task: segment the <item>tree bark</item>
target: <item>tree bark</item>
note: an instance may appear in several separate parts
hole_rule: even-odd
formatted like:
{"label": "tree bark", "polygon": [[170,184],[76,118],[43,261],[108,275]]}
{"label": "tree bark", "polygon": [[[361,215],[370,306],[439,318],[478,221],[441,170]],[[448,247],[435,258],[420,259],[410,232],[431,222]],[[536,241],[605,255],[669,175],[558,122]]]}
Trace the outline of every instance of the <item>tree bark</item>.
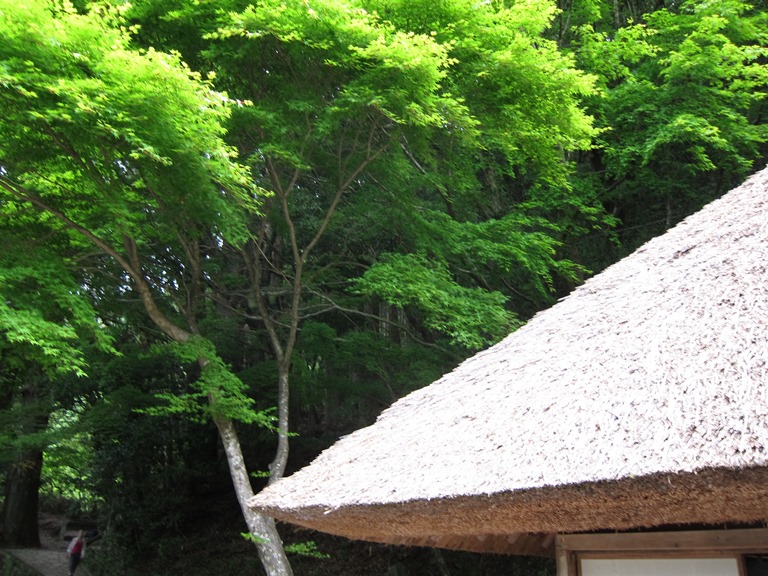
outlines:
{"label": "tree bark", "polygon": [[[254,494],[234,424],[231,419],[216,416],[214,419],[224,448],[233,484],[243,516],[250,531],[257,539],[256,545],[261,562],[268,576],[293,576],[292,569],[283,548],[283,544],[272,518],[257,513],[248,506],[248,501]],[[154,324],[173,340],[180,343],[188,342],[192,338],[193,334],[170,321],[157,306],[149,285],[143,275],[135,242],[127,238],[125,244],[129,253],[134,274],[131,274],[135,281],[134,285],[143,302],[145,310]],[[209,397],[209,401],[214,402],[213,398]],[[206,362],[201,360],[201,366]]]}
{"label": "tree bark", "polygon": [[10,466],[6,479],[5,496],[2,519],[4,543],[9,546],[30,547],[40,547],[40,542],[38,524],[38,510],[43,454],[40,449],[23,453],[20,458]]}
{"label": "tree bark", "polygon": [[[4,505],[1,518],[4,541],[6,545],[25,547],[40,547],[38,522],[39,506],[39,493],[43,460],[43,447],[31,447],[19,452],[15,461],[10,464],[6,477]],[[50,411],[48,405],[40,402],[41,389],[43,376],[32,371],[26,374],[25,387],[20,392],[21,412],[16,437],[38,433],[46,428]]]}
{"label": "tree bark", "polygon": [[293,572],[284,551],[283,544],[272,518],[256,512],[248,506],[248,500],[254,495],[235,428],[231,420],[223,418],[216,418],[215,422],[226,454],[233,483],[242,512],[250,531],[257,539],[257,549],[262,564],[269,576],[292,576]]}
{"label": "tree bark", "polygon": [[289,385],[290,364],[281,362],[279,367],[278,382],[278,443],[274,459],[270,465],[270,471],[269,482],[270,485],[283,477],[287,465],[289,453],[289,394],[290,390]]}

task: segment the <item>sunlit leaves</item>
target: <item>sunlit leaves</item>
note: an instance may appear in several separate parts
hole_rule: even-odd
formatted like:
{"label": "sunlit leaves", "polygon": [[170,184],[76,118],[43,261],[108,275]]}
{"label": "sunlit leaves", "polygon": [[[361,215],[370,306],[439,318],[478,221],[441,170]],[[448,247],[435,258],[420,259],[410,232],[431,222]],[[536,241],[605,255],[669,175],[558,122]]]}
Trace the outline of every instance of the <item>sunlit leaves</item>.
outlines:
{"label": "sunlit leaves", "polygon": [[[112,350],[112,339],[100,327],[97,313],[83,293],[83,289],[61,260],[45,247],[30,245],[31,238],[27,238],[26,250],[22,242],[6,233],[2,235],[4,250],[0,255],[0,352],[5,368],[11,371],[35,364],[50,375],[72,372],[84,376],[87,367],[82,350],[84,342],[108,352]],[[30,254],[29,248],[33,248],[34,254]]]}
{"label": "sunlit leaves", "polygon": [[189,417],[215,417],[232,419],[248,423],[256,423],[267,428],[274,429],[274,418],[270,411],[254,411],[254,400],[247,396],[245,385],[222,360],[211,342],[197,336],[186,343],[170,343],[156,347],[158,351],[169,351],[181,361],[199,365],[201,374],[194,380],[192,392],[176,393],[161,393],[156,396],[164,401],[163,405],[147,409],[146,412],[153,414],[183,414]]}
{"label": "sunlit leaves", "polygon": [[5,1],[1,10],[9,16],[0,32],[3,38],[0,54],[2,77],[0,96],[6,115],[1,126],[0,160],[10,177],[49,199],[54,192],[41,181],[56,179],[55,173],[66,171],[77,175],[77,181],[63,189],[67,196],[89,199],[88,209],[75,211],[60,200],[53,204],[76,222],[95,228],[98,222],[120,220],[122,225],[113,227],[111,239],[119,241],[122,233],[139,234],[149,208],[154,211],[153,227],[162,233],[163,219],[156,217],[163,205],[176,205],[176,211],[165,214],[165,222],[175,226],[186,220],[218,227],[221,234],[242,240],[246,231],[232,206],[238,203],[247,208],[255,208],[255,193],[247,172],[232,162],[233,151],[223,143],[221,122],[229,115],[227,96],[215,92],[173,54],[164,54],[151,49],[143,53],[130,49],[128,32],[116,26],[120,13],[102,8],[83,16],[66,7],[40,0],[23,10]]}
{"label": "sunlit leaves", "polygon": [[[602,106],[606,116],[601,120],[611,127],[606,150],[609,170],[618,178],[626,175],[639,166],[649,166],[676,157],[680,170],[695,173],[725,166],[743,173],[748,169],[757,152],[757,145],[767,137],[766,128],[750,123],[750,108],[763,99],[768,73],[762,61],[768,53],[768,46],[762,36],[748,26],[749,18],[735,18],[749,9],[745,4],[730,0],[699,4],[687,3],[678,15],[663,9],[648,15],[646,24],[616,31],[616,42],[593,37],[585,43],[580,53],[592,67],[600,68],[604,76],[615,83]],[[605,65],[612,60],[618,65],[612,73]],[[630,47],[628,39],[640,40]]]}
{"label": "sunlit leaves", "polygon": [[425,325],[437,331],[449,335],[453,342],[471,349],[477,349],[496,341],[518,325],[514,314],[504,308],[505,297],[500,292],[491,292],[478,288],[464,287],[453,280],[445,262],[429,258],[424,254],[390,254],[372,267],[356,283],[355,291],[362,294],[376,295],[393,305],[400,307],[412,306],[421,311]]}
{"label": "sunlit leaves", "polygon": [[[105,327],[91,305],[109,308],[138,281],[145,302],[150,301],[153,289],[162,309],[175,318],[183,314],[174,301],[184,282],[198,281],[188,269],[192,268],[201,276],[205,262],[194,251],[195,242],[242,244],[249,236],[246,224],[257,212],[262,192],[253,184],[249,170],[234,161],[235,151],[223,141],[223,123],[230,115],[231,100],[186,66],[178,54],[132,48],[131,31],[123,22],[125,8],[94,4],[88,13],[76,12],[68,2],[33,0],[23,3],[0,0],[0,107],[0,212],[13,218],[0,221],[1,230],[18,241],[26,233],[30,243],[39,243],[23,269],[17,262],[0,259],[1,331],[20,354],[35,357],[28,349],[40,349],[37,361],[48,368],[56,358],[62,370],[83,371],[80,336],[85,327],[101,335]],[[207,397],[219,386],[222,392],[218,408],[225,416],[250,417],[249,405],[238,392],[240,385],[214,353],[209,353],[201,384]],[[92,295],[83,264],[95,253],[107,255],[123,269],[115,278],[107,265],[99,272],[112,289]]]}
{"label": "sunlit leaves", "polygon": [[461,152],[477,159],[486,155],[498,155],[497,166],[511,175],[517,172],[526,172],[547,185],[565,188],[568,166],[563,160],[563,151],[588,148],[595,134],[591,118],[582,110],[582,99],[594,91],[594,78],[577,70],[571,57],[558,50],[555,43],[543,36],[543,32],[549,27],[556,12],[554,4],[546,0],[532,0],[505,4],[492,2],[479,4],[468,0],[453,0],[441,2],[386,0],[365,0],[364,5],[401,29],[432,36],[448,53],[449,69],[441,83],[442,89],[462,103],[474,121],[473,133],[477,138]]}
{"label": "sunlit leaves", "polygon": [[[261,130],[259,148],[281,158],[295,157],[297,163],[302,155],[295,147],[303,148],[308,155],[316,148],[303,142],[307,138],[338,138],[340,123],[356,121],[362,130],[372,130],[380,134],[391,130],[386,124],[409,126],[441,126],[447,123],[472,124],[458,100],[440,92],[440,85],[450,63],[446,48],[427,35],[398,30],[357,4],[326,0],[309,3],[286,3],[267,0],[257,3],[235,16],[211,38],[231,42],[215,44],[208,54],[225,70],[220,77],[224,83],[252,98],[255,113],[244,110],[244,117],[235,119],[240,128],[250,119],[258,121],[256,128]],[[251,81],[248,87],[234,84],[244,72]]]}
{"label": "sunlit leaves", "polygon": [[592,100],[598,124],[606,130],[601,135],[600,172],[605,188],[599,194],[640,242],[659,232],[725,191],[751,171],[768,137],[762,111],[768,84],[768,38],[764,35],[765,13],[739,0],[715,0],[706,2],[688,2],[644,14],[642,22],[595,34],[591,27],[583,27],[576,52],[581,66],[598,73],[605,97]]}

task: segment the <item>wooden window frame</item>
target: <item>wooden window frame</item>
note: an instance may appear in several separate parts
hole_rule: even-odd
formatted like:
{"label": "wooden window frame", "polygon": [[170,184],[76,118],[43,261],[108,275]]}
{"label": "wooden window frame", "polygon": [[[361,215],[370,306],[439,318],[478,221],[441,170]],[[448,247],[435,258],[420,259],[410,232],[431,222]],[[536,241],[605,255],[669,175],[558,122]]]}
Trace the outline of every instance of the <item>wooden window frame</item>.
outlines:
{"label": "wooden window frame", "polygon": [[768,528],[750,529],[681,531],[675,532],[610,533],[594,534],[565,534],[556,536],[557,576],[581,576],[580,558],[630,559],[643,558],[713,558],[732,557],[737,559],[741,576],[745,576],[745,566],[743,558],[744,554],[768,554]]}

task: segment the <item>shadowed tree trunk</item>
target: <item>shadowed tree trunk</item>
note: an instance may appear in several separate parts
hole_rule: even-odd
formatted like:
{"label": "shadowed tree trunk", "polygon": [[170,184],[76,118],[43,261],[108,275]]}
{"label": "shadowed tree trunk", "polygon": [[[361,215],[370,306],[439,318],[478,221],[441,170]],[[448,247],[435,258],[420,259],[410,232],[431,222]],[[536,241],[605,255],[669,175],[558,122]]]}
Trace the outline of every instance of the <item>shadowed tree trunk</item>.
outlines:
{"label": "shadowed tree trunk", "polygon": [[29,547],[40,547],[38,524],[38,512],[39,492],[43,459],[43,453],[39,449],[23,453],[18,461],[10,465],[6,479],[5,494],[5,501],[2,518],[4,544],[12,546]]}
{"label": "shadowed tree trunk", "polygon": [[[21,449],[14,460],[9,464],[5,484],[5,498],[2,513],[3,542],[9,546],[40,547],[38,519],[39,492],[43,459],[43,447]],[[48,410],[40,402],[39,382],[32,382],[21,393],[16,434],[17,437],[33,435],[45,429],[48,419]]]}

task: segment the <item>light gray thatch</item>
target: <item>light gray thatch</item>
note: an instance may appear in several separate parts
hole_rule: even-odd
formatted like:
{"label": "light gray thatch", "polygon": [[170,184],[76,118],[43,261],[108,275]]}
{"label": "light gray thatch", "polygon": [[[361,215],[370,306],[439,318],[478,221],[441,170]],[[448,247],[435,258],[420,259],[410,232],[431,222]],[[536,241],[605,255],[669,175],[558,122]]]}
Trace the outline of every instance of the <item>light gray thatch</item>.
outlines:
{"label": "light gray thatch", "polygon": [[538,534],[692,523],[747,522],[768,518],[768,173],[763,172],[592,279],[495,346],[471,358],[433,384],[398,401],[371,426],[340,440],[309,466],[255,496],[250,505],[289,522],[358,539],[482,550],[534,553],[550,543]]}

